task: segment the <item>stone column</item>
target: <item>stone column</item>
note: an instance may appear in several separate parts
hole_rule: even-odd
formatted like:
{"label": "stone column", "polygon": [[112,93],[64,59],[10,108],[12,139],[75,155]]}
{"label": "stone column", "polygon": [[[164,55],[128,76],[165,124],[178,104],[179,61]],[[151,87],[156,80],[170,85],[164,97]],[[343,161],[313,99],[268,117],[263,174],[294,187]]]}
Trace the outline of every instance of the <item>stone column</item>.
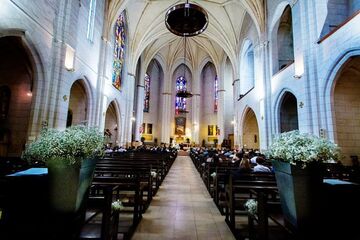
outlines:
{"label": "stone column", "polygon": [[[162,120],[161,133],[161,142],[166,143],[170,143],[170,139],[171,121],[171,112],[173,104],[172,103],[171,81],[164,81],[164,85],[162,94],[163,102],[162,100],[161,113]],[[170,73],[166,72],[166,74],[164,71],[164,79],[171,79],[170,77]]]}
{"label": "stone column", "polygon": [[127,76],[126,83],[124,87],[124,92],[128,93],[125,99],[126,103],[124,126],[124,131],[125,129],[123,141],[127,146],[131,145],[132,135],[132,130],[134,126],[135,128],[135,123],[132,119],[133,115],[134,97],[135,85],[135,75],[131,73],[128,73]]}
{"label": "stone column", "polygon": [[235,148],[239,148],[241,143],[240,142],[240,131],[241,117],[239,114],[238,99],[240,91],[240,79],[235,79],[232,84],[233,86],[234,104],[234,127],[234,146]]}
{"label": "stone column", "polygon": [[201,73],[197,72],[194,72],[193,76],[197,77],[193,79],[192,84],[192,90],[193,96],[191,100],[192,100],[192,121],[191,125],[192,141],[196,144],[200,144],[200,139],[199,135],[200,127],[200,110],[201,112],[200,105],[200,91]]}
{"label": "stone column", "polygon": [[145,67],[141,57],[140,62],[141,60],[140,75],[138,78],[137,91],[136,101],[137,105],[136,107],[135,126],[135,141],[140,141],[141,136],[140,129],[143,123],[144,115],[143,108],[144,110],[144,95],[145,95],[144,91],[144,87]]}
{"label": "stone column", "polygon": [[217,125],[220,130],[220,135],[218,135],[218,144],[221,144],[223,141],[224,137],[224,133],[225,127],[224,119],[225,111],[224,113],[225,103],[224,99],[225,89],[224,90],[223,87],[224,86],[223,79],[219,79],[218,101],[217,120]]}

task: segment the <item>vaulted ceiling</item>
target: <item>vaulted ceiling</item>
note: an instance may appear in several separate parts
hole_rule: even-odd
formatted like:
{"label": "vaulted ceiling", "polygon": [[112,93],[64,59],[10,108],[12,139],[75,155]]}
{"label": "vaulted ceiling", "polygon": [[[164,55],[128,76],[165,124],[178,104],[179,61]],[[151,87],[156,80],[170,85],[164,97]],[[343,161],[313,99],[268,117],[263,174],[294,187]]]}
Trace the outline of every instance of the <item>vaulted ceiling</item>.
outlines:
{"label": "vaulted ceiling", "polygon": [[[129,46],[130,56],[130,65],[134,68],[140,56],[144,57],[147,63],[158,54],[164,59],[165,68],[174,65],[179,58],[183,58],[184,54],[183,39],[175,35],[168,31],[165,25],[165,15],[170,6],[180,3],[187,2],[184,0],[180,1],[172,0],[109,0],[107,3],[107,30],[104,36],[109,36],[113,27],[115,20],[124,9],[127,13]],[[228,57],[233,64],[237,62],[237,54],[239,50],[242,30],[244,28],[243,23],[247,18],[252,19],[258,35],[263,31],[265,24],[265,15],[264,0],[191,0],[190,3],[194,3],[200,5],[208,12],[209,20],[209,25],[205,32],[195,37],[188,38],[188,46],[186,57],[189,62],[193,65],[198,64],[206,58],[210,58],[215,65],[218,65]]]}

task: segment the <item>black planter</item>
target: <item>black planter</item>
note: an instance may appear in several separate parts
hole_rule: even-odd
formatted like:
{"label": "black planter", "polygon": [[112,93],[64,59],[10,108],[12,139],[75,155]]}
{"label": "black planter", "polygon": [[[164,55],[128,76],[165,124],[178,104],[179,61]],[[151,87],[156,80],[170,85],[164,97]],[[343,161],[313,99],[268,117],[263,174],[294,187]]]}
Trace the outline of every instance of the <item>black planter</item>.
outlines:
{"label": "black planter", "polygon": [[273,160],[272,163],[274,167],[277,184],[279,190],[281,205],[285,220],[285,222],[290,229],[297,233],[301,233],[305,234],[315,230],[316,223],[319,218],[320,206],[319,201],[322,190],[322,183],[323,179],[321,165],[317,163],[315,164],[311,164],[304,168],[280,161]]}

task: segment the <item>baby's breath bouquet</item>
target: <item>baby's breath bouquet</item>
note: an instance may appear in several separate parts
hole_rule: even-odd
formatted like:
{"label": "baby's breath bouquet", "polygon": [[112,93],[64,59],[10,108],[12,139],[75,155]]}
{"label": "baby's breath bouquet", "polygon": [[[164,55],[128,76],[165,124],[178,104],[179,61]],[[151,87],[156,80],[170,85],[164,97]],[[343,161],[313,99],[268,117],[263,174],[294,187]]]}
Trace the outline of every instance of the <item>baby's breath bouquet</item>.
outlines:
{"label": "baby's breath bouquet", "polygon": [[93,127],[79,126],[72,126],[62,131],[55,129],[44,129],[41,133],[37,140],[29,144],[23,154],[23,158],[24,158],[30,161],[41,161],[47,163],[51,162],[56,164],[59,160],[63,164],[80,164],[82,160],[86,159],[99,157],[103,155],[104,138],[98,129]]}
{"label": "baby's breath bouquet", "polygon": [[249,214],[253,215],[257,214],[257,212],[258,202],[254,199],[249,199],[245,202],[244,206],[245,208],[249,213]]}
{"label": "baby's breath bouquet", "polygon": [[322,162],[333,162],[339,160],[339,147],[335,144],[329,140],[312,135],[311,134],[301,133],[297,130],[286,132],[281,134],[274,139],[272,144],[267,152],[268,158],[285,162],[295,165],[299,165],[305,168],[309,163]]}

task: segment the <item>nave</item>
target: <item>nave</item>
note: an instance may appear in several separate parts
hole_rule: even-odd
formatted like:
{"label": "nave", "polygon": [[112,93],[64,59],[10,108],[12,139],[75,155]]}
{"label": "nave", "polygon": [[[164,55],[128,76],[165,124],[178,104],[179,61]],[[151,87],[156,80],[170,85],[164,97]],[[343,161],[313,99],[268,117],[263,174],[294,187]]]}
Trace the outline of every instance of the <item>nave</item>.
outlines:
{"label": "nave", "polygon": [[219,211],[208,192],[200,176],[191,160],[189,156],[178,156],[162,184],[158,192],[152,201],[150,206],[144,214],[132,239],[134,240],[157,239],[189,239],[193,240],[200,239],[222,239],[226,240],[235,239]]}

